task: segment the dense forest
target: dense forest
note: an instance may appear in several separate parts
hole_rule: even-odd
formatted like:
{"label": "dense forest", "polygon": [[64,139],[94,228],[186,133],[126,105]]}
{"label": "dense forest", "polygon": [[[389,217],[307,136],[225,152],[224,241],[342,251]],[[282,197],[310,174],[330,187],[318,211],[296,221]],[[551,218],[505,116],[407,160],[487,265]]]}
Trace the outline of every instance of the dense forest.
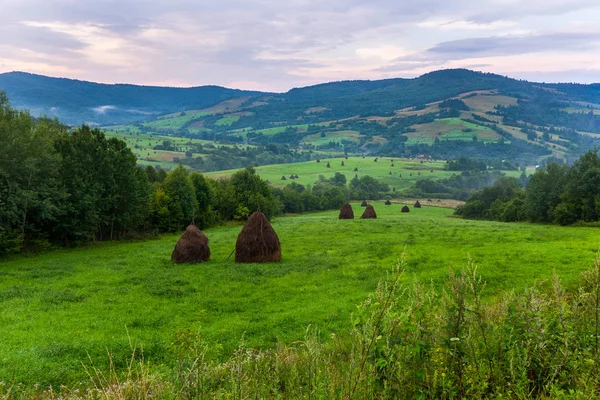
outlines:
{"label": "dense forest", "polygon": [[572,166],[555,163],[548,164],[546,168],[541,168],[528,179],[522,180],[504,177],[498,180],[491,186],[470,195],[465,205],[457,208],[456,213],[467,218],[496,220],[509,222],[516,221],[526,221],[569,225],[577,222],[586,223],[594,223],[600,220],[600,160],[596,149],[583,154]]}

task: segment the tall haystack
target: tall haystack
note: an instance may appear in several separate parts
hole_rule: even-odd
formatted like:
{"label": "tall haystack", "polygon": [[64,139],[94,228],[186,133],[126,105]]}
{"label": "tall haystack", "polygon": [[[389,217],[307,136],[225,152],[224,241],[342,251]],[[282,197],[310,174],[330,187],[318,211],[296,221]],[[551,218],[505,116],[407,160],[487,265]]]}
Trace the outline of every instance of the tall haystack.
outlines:
{"label": "tall haystack", "polygon": [[295,179],[295,175],[293,174],[289,176],[289,179]]}
{"label": "tall haystack", "polygon": [[343,160],[341,163],[341,166],[345,166],[345,164]]}
{"label": "tall haystack", "polygon": [[210,250],[208,246],[208,238],[196,225],[190,224],[177,242],[171,256],[172,261],[179,263],[194,263],[208,261],[210,257]]}
{"label": "tall haystack", "polygon": [[363,219],[373,219],[377,218],[376,212],[375,211],[372,205],[368,205],[363,213],[361,217]]}
{"label": "tall haystack", "polygon": [[298,179],[299,178],[298,174],[295,174],[295,179]]}
{"label": "tall haystack", "polygon": [[237,238],[235,253],[235,262],[240,263],[253,263],[276,262],[281,260],[281,249],[279,240],[277,235],[264,214],[258,210],[251,215]]}
{"label": "tall haystack", "polygon": [[316,162],[319,163],[320,163],[320,159],[317,159]]}
{"label": "tall haystack", "polygon": [[395,166],[393,162],[391,165],[391,167],[394,167]]}
{"label": "tall haystack", "polygon": [[410,210],[408,206],[406,205],[402,207],[401,211],[402,213],[406,213],[410,212]]}
{"label": "tall haystack", "polygon": [[358,171],[358,168],[356,167],[352,170],[356,172]]}
{"label": "tall haystack", "polygon": [[390,200],[388,200],[390,199],[386,200],[385,205],[391,205],[392,204]]}
{"label": "tall haystack", "polygon": [[419,201],[417,200],[414,205],[414,208],[421,208],[421,205]]}
{"label": "tall haystack", "polygon": [[348,156],[346,154],[345,159],[348,159]]}
{"label": "tall haystack", "polygon": [[389,171],[389,175],[392,175],[392,173],[393,172]]}
{"label": "tall haystack", "polygon": [[350,204],[346,203],[341,207],[339,215],[339,219],[354,219],[354,215],[353,210]]}
{"label": "tall haystack", "polygon": [[368,203],[367,204],[366,200],[363,200],[362,204],[361,202],[361,207],[367,207]]}
{"label": "tall haystack", "polygon": [[326,168],[330,168],[330,163],[328,162],[327,161]]}
{"label": "tall haystack", "polygon": [[288,179],[284,176],[282,176],[281,180],[286,180]]}

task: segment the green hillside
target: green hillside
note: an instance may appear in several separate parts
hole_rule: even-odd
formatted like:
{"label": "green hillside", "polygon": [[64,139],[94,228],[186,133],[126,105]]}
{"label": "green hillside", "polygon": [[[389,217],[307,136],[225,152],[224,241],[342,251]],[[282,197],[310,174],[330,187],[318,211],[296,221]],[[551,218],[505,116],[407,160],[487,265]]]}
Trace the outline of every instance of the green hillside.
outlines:
{"label": "green hillside", "polygon": [[[4,310],[0,316],[0,376],[6,384],[22,382],[26,387],[88,384],[89,380],[83,366],[92,363],[104,372],[108,369],[107,351],[111,353],[117,370],[124,371],[131,356],[130,344],[143,349],[144,357],[153,370],[170,377],[177,369],[179,352],[176,343],[199,336],[210,345],[209,358],[228,359],[243,337],[246,346],[263,348],[303,339],[309,325],[328,339],[331,333],[344,334],[348,332],[351,314],[391,269],[406,246],[408,256],[407,271],[402,283],[412,286],[414,278],[439,288],[447,277],[449,266],[464,266],[469,253],[477,263],[487,285],[483,298],[492,299],[502,290],[524,291],[525,286],[542,279],[550,279],[554,267],[567,285],[574,284],[579,273],[590,266],[598,249],[596,229],[462,220],[449,217],[453,210],[435,207],[414,208],[407,214],[400,212],[401,204],[374,203],[378,220],[338,220],[336,211],[278,218],[272,223],[280,238],[283,257],[281,263],[239,265],[229,257],[242,226],[226,226],[205,230],[210,240],[211,261],[200,265],[173,265],[169,256],[179,236],[167,235],[155,240],[130,243],[97,243],[86,248],[56,251],[45,254],[0,261],[0,301]],[[353,202],[354,213],[359,217],[363,208]]]}

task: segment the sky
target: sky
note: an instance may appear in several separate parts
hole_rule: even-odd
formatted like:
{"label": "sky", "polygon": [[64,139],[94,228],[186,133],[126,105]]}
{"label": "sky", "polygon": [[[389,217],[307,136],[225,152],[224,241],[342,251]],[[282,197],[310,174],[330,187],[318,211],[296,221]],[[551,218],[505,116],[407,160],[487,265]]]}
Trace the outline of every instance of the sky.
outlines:
{"label": "sky", "polygon": [[600,82],[600,0],[251,0],[167,0],[0,0],[0,72],[20,71],[99,82],[170,86],[218,85],[235,88],[270,91],[282,91],[324,82],[357,79],[412,78],[431,71],[448,68],[466,68],[540,82]]}

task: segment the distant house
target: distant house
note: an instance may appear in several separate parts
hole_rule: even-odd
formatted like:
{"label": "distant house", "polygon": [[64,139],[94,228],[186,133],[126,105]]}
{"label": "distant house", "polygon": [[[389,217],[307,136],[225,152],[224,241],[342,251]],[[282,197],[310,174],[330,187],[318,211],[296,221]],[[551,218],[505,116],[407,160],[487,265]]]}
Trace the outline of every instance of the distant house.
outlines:
{"label": "distant house", "polygon": [[425,158],[425,155],[424,154],[420,154],[419,156],[418,154],[416,158],[421,159]]}

